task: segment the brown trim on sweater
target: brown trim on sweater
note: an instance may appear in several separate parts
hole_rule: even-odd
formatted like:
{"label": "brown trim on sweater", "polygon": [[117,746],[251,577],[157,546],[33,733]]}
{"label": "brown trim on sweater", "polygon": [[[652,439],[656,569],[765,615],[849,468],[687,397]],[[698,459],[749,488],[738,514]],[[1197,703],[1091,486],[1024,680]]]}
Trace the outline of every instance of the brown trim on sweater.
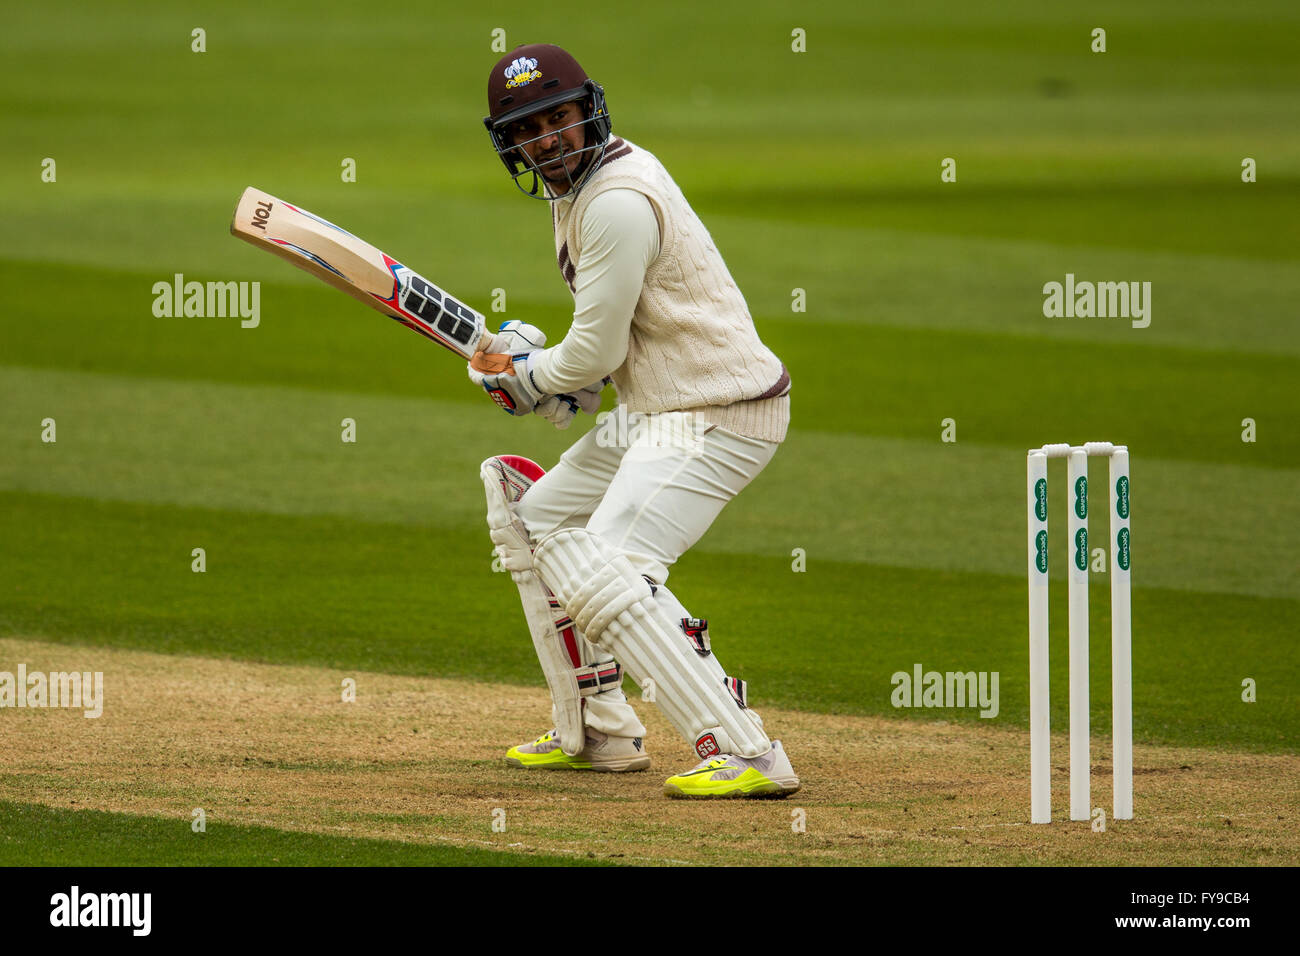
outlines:
{"label": "brown trim on sweater", "polygon": [[571,290],[576,292],[573,281],[576,275],[576,268],[571,261],[567,243],[566,240],[562,245],[557,261],[562,277]]}
{"label": "brown trim on sweater", "polygon": [[632,153],[632,147],[626,144],[621,138],[616,138],[608,145],[606,153],[597,169],[601,169],[609,163]]}
{"label": "brown trim on sweater", "polygon": [[774,385],[761,395],[757,397],[757,400],[779,397],[789,391],[790,383],[791,379],[787,369],[782,363],[782,373],[779,379]]}

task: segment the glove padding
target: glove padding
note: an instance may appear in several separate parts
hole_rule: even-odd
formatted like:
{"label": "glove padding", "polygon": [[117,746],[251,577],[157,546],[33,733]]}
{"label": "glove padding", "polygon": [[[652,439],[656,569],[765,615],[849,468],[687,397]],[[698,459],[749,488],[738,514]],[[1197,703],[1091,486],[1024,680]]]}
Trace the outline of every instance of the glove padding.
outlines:
{"label": "glove padding", "polygon": [[482,374],[482,386],[497,404],[509,414],[517,416],[525,415],[535,410],[538,403],[546,397],[536,388],[531,376],[531,367],[534,356],[541,350],[507,354],[490,354],[483,352],[476,352],[470,361],[471,369]]}
{"label": "glove padding", "polygon": [[467,366],[469,378],[476,385],[484,388],[499,406],[512,415],[523,415],[532,410],[561,430],[569,427],[579,410],[595,415],[600,408],[602,387],[609,382],[608,377],[574,392],[554,396],[541,394],[528,374],[533,354],[546,346],[546,334],[536,327],[518,320],[509,320],[501,325],[486,349],[476,353]]}
{"label": "glove padding", "polygon": [[569,427],[579,410],[595,415],[601,405],[601,392],[605,384],[603,380],[571,393],[545,397],[535,408],[535,413],[550,422],[558,429],[562,430]]}
{"label": "glove padding", "polygon": [[[475,353],[467,365],[468,376],[473,383],[485,389],[497,404],[512,415],[523,415],[532,411],[542,396],[528,383],[502,381],[503,375],[512,378],[521,373],[526,373],[528,354],[544,348],[547,336],[539,328],[518,320],[509,320],[501,325],[486,349]],[[515,368],[515,360],[522,360],[519,369]]]}
{"label": "glove padding", "polygon": [[[518,320],[510,320],[503,323],[483,352],[489,355],[498,355],[529,351],[543,348],[547,340],[545,333],[537,327]],[[471,361],[467,366],[468,376],[475,386],[482,387],[484,375]]]}
{"label": "glove padding", "polygon": [[491,353],[509,353],[541,349],[545,347],[547,340],[546,334],[537,327],[519,320],[510,320],[503,323],[485,351]]}

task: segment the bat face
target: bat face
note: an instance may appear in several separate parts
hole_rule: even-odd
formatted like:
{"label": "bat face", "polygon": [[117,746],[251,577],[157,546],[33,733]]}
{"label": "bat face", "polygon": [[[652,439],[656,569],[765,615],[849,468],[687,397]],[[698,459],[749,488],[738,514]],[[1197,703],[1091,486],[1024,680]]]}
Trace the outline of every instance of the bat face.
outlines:
{"label": "bat face", "polygon": [[440,288],[375,247],[326,220],[250,186],[240,197],[231,225],[232,234],[278,256],[467,359],[488,340],[484,317]]}

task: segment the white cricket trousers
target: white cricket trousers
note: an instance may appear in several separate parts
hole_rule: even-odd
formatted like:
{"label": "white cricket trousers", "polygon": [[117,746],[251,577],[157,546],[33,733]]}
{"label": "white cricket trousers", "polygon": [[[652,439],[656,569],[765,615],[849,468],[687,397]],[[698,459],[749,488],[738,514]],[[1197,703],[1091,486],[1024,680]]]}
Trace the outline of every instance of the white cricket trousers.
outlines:
{"label": "white cricket trousers", "polygon": [[[630,413],[621,408],[609,413],[561,456],[560,461],[527,491],[516,507],[534,545],[544,535],[565,527],[585,527],[626,555],[635,569],[658,585],[656,597],[673,619],[691,616],[664,585],[672,565],[705,533],[725,505],[759,474],[774,455],[779,443],[749,438],[696,419],[690,412]],[[603,733],[623,737],[644,737],[645,729],[619,688],[587,698],[585,725]],[[595,662],[613,659],[607,650],[596,648]]]}

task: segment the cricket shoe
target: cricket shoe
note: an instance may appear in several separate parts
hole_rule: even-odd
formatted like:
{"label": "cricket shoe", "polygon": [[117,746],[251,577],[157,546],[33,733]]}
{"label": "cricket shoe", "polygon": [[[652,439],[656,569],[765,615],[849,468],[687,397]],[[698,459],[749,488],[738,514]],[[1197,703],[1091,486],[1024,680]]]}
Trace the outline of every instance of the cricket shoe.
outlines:
{"label": "cricket shoe", "polygon": [[676,798],[782,798],[800,789],[800,783],[780,742],[774,739],[771,751],[761,756],[750,758],[725,754],[702,762],[690,771],[669,778],[664,785],[665,796]]}
{"label": "cricket shoe", "polygon": [[513,747],[506,753],[507,766],[525,768],[584,770],[600,772],[624,772],[646,770],[650,765],[650,758],[644,749],[642,738],[614,737],[587,727],[584,749],[572,757],[564,752],[554,728],[530,743]]}

